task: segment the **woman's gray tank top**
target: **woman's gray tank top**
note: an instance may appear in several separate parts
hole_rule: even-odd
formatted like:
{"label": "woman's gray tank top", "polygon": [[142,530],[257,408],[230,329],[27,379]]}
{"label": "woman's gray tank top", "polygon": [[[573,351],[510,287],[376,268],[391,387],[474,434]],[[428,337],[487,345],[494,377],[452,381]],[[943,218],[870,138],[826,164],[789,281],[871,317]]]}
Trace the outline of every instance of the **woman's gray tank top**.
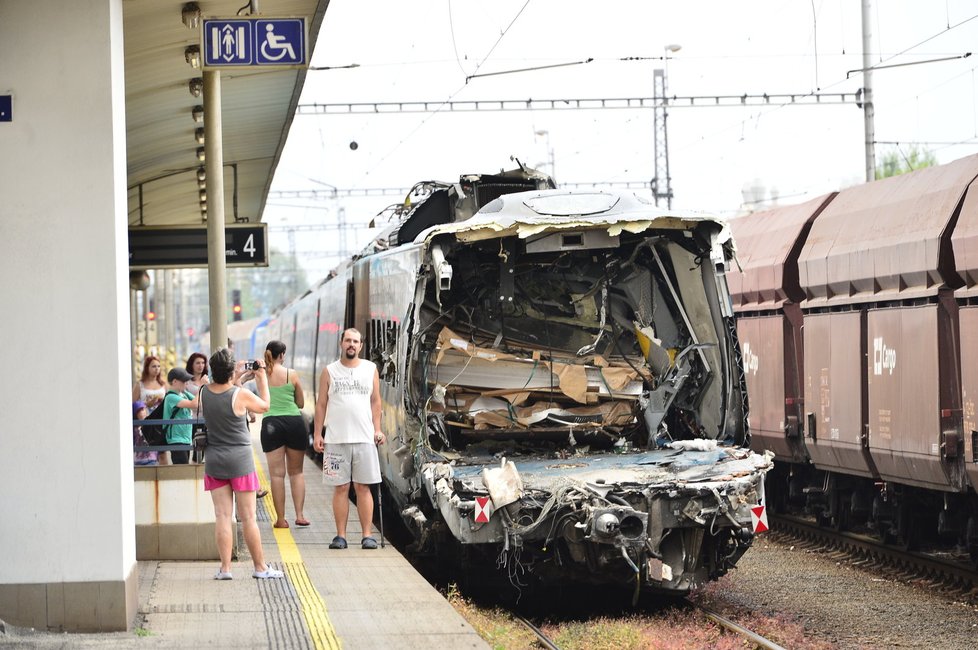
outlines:
{"label": "woman's gray tank top", "polygon": [[236,387],[222,393],[213,393],[208,386],[202,386],[200,392],[202,414],[206,421],[208,442],[205,457],[205,471],[207,475],[219,479],[230,479],[247,475],[255,471],[251,437],[247,422],[247,415],[241,416],[235,415],[232,408],[234,397],[240,389]]}

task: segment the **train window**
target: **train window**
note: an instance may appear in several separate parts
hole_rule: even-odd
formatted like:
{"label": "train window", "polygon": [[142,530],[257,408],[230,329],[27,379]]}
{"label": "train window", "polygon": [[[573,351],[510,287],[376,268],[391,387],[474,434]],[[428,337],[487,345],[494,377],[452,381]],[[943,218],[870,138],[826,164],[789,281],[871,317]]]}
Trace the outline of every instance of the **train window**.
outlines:
{"label": "train window", "polygon": [[391,320],[372,319],[369,324],[366,345],[368,350],[367,357],[377,366],[380,379],[393,386],[397,386],[396,357],[396,350],[398,330],[398,323]]}
{"label": "train window", "polygon": [[584,238],[582,233],[572,233],[562,235],[562,248],[584,248]]}

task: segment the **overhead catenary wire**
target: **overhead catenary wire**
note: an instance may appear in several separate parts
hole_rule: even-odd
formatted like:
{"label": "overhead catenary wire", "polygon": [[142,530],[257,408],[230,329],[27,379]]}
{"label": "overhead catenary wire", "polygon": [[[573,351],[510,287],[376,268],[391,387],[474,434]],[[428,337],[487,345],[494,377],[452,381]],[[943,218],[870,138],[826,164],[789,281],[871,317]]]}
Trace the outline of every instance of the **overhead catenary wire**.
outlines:
{"label": "overhead catenary wire", "polygon": [[[444,105],[449,102],[465,88],[468,82],[464,83],[456,90],[443,102],[427,116],[389,151],[381,157],[375,165],[365,173],[368,175],[374,170],[382,164],[394,153],[409,139],[423,127],[431,117],[439,113]],[[479,69],[489,58],[495,49],[529,4],[531,0],[527,0],[507,26],[501,33],[499,37],[487,53],[475,68],[476,74]],[[296,112],[298,115],[298,106]]]}

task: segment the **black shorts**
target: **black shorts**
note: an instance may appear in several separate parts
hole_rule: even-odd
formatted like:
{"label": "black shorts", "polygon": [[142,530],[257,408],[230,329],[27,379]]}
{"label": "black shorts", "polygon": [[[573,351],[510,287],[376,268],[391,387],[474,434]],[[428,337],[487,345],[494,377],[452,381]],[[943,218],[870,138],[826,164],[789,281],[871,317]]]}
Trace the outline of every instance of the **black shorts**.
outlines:
{"label": "black shorts", "polygon": [[269,416],[263,417],[260,438],[263,452],[267,453],[275,450],[283,446],[296,450],[305,451],[308,446],[308,436],[303,417],[299,416]]}

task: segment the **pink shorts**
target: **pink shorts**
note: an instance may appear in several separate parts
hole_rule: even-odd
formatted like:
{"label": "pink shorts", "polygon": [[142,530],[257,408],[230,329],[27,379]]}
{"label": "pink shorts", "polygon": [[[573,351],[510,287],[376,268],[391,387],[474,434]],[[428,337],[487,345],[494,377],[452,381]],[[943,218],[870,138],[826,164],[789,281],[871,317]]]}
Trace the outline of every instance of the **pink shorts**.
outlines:
{"label": "pink shorts", "polygon": [[256,471],[254,471],[247,475],[230,479],[222,479],[214,478],[206,474],[204,476],[204,485],[205,491],[209,491],[221,488],[229,484],[233,492],[240,492],[257,491],[259,487],[259,482]]}

